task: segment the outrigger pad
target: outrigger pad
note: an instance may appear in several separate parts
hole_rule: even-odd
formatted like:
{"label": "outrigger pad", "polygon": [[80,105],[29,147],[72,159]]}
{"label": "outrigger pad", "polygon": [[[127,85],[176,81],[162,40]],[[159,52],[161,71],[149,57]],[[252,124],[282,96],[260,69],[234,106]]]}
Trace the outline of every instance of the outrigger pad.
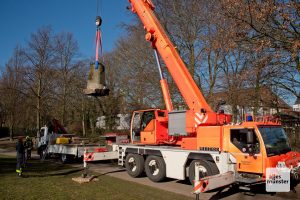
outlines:
{"label": "outrigger pad", "polygon": [[96,97],[101,96],[107,96],[109,95],[109,91],[111,91],[107,88],[102,88],[104,89],[84,89],[84,94],[87,95]]}

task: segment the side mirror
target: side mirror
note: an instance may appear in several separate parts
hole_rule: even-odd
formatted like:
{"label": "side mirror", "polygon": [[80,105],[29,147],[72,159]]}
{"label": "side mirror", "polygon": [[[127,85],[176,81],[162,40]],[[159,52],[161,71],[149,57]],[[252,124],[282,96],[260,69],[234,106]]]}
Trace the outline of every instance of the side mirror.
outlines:
{"label": "side mirror", "polygon": [[247,144],[253,144],[254,142],[254,135],[253,131],[248,130],[247,133]]}

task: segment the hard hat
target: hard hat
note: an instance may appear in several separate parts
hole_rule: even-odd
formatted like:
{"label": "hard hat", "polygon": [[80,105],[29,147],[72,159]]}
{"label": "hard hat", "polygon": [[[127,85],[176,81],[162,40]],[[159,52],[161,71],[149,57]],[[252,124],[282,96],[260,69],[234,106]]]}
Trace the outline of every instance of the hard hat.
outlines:
{"label": "hard hat", "polygon": [[29,136],[26,136],[26,139],[29,139]]}

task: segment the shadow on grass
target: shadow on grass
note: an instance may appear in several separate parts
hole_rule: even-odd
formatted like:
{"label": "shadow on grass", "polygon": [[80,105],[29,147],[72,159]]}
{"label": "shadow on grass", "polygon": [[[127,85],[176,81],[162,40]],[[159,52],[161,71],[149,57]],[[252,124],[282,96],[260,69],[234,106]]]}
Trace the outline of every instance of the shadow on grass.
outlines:
{"label": "shadow on grass", "polygon": [[215,192],[217,191],[217,193],[213,195],[210,199],[211,200],[223,199],[223,198],[231,196],[235,194],[240,193],[240,195],[255,196],[258,194],[267,194],[271,196],[273,196],[277,193],[269,193],[265,191],[265,185],[263,184],[259,184],[252,186],[249,191],[247,191],[239,189],[238,185],[234,185],[231,187],[224,187],[217,190],[212,190],[211,192]]}
{"label": "shadow on grass", "polygon": [[297,199],[298,196],[297,195],[295,189],[292,189],[297,186],[297,183],[295,183],[291,184],[291,191],[289,192],[280,193],[272,192],[268,192],[266,191],[266,187],[264,183],[259,183],[261,184],[258,184],[250,186],[249,191],[239,189],[238,185],[234,185],[229,188],[227,187],[225,187],[218,189],[210,191],[211,192],[218,192],[209,199],[212,200],[217,200],[232,196],[233,195],[239,193],[241,196],[239,197],[243,198],[243,195],[250,196],[252,196],[255,198],[256,195],[261,195],[261,194],[270,196],[274,196],[275,199],[280,197],[281,198],[293,199]]}
{"label": "shadow on grass", "polygon": [[82,169],[65,169],[67,170],[62,170],[54,172],[46,173],[42,174],[28,173],[25,172],[25,175],[23,175],[23,178],[40,177],[58,176],[68,175],[71,174],[76,173],[80,171],[82,171]]}
{"label": "shadow on grass", "polygon": [[[66,175],[82,171],[82,168],[77,167],[77,168],[53,162],[47,161],[42,162],[38,160],[33,159],[28,161],[26,166],[23,170],[23,176],[24,178],[33,177],[40,177],[55,176],[59,176]],[[12,157],[4,156],[0,155],[0,176],[4,176],[11,173],[15,173],[16,167],[16,158]]]}
{"label": "shadow on grass", "polygon": [[103,176],[109,174],[118,173],[119,172],[123,172],[126,170],[122,169],[118,169],[120,170],[109,171],[111,172],[102,173],[96,177],[100,176]]}

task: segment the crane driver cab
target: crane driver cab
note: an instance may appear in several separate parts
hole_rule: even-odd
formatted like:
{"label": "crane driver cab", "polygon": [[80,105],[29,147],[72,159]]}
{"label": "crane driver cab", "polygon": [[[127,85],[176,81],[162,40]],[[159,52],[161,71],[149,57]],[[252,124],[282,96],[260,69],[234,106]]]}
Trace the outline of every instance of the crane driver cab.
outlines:
{"label": "crane driver cab", "polygon": [[[159,144],[168,139],[168,123],[167,112],[166,110],[154,109],[148,109],[150,110],[146,110],[134,111],[134,112],[132,116],[131,131],[131,135],[132,143],[151,144]],[[154,134],[158,132],[161,134]]]}

